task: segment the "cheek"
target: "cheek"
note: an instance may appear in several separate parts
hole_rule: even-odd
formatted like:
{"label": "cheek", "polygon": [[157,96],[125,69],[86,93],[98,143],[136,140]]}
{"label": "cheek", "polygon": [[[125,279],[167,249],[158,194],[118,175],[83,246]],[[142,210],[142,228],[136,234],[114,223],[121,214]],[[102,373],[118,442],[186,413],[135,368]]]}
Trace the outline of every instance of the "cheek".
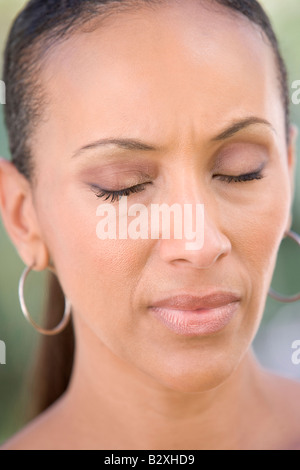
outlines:
{"label": "cheek", "polygon": [[92,202],[92,209],[87,209],[86,204],[72,204],[72,198],[65,197],[63,204],[52,204],[47,218],[42,218],[42,225],[48,247],[59,275],[60,281],[65,294],[72,303],[74,311],[88,322],[93,329],[105,332],[105,324],[111,324],[128,327],[128,322],[134,321],[128,314],[133,308],[133,299],[135,290],[147,261],[149,240],[101,240],[97,237],[96,229],[99,219],[96,215],[97,203]]}
{"label": "cheek", "polygon": [[232,258],[237,266],[236,273],[240,273],[246,292],[244,305],[246,314],[243,318],[240,333],[244,330],[244,337],[251,341],[256,332],[263,314],[265,303],[275,267],[278,250],[288,223],[291,203],[289,182],[283,170],[280,174],[281,178],[269,177],[258,191],[253,204],[237,205],[233,215],[230,219],[231,224],[228,232],[232,245]]}
{"label": "cheek", "polygon": [[253,203],[237,205],[234,211],[230,211],[233,215],[231,218],[230,238],[233,246],[233,250],[237,255],[242,264],[245,265],[251,274],[254,283],[263,282],[263,285],[268,283],[272,274],[279,246],[287,226],[290,214],[291,200],[289,181],[284,169],[276,172],[275,176],[270,174],[266,176],[264,182],[257,190]]}

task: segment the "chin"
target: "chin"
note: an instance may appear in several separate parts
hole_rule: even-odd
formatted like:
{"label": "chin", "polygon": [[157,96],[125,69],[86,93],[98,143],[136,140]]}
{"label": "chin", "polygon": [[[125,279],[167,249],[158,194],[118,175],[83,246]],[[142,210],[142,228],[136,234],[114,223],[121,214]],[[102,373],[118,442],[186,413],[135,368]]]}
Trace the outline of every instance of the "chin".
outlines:
{"label": "chin", "polygon": [[236,369],[238,365],[238,361],[233,364],[229,359],[223,358],[223,360],[215,361],[207,363],[203,363],[199,362],[196,367],[189,364],[183,364],[180,366],[166,367],[166,371],[159,371],[163,373],[156,376],[156,380],[163,386],[176,392],[185,393],[204,393],[220,387],[229,379]]}

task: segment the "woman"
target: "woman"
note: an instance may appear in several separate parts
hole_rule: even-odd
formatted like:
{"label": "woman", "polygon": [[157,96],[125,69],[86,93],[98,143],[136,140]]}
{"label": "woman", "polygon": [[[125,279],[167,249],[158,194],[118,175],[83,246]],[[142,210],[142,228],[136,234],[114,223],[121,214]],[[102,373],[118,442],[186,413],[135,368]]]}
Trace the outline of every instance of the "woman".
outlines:
{"label": "woman", "polygon": [[[181,1],[31,1],[15,22],[6,49],[5,76],[7,95],[6,117],[13,159],[12,163],[1,160],[1,208],[4,224],[28,270],[42,271],[49,267],[55,271],[66,298],[66,318],[71,304],[76,340],[76,354],[70,384],[66,392],[43,414],[5,445],[7,449],[297,449],[300,442],[299,385],[269,374],[258,366],[250,347],[261,320],[281,240],[290,229],[296,135],[289,122],[286,74],[274,33],[264,12],[255,0]],[[148,209],[154,204],[204,206],[203,246],[187,250],[186,237],[101,239],[97,228],[102,205],[110,205],[122,217],[118,204],[127,197],[128,209],[135,203]],[[65,326],[65,321],[55,329],[41,333],[59,333]],[[19,291],[22,299],[23,276]]]}

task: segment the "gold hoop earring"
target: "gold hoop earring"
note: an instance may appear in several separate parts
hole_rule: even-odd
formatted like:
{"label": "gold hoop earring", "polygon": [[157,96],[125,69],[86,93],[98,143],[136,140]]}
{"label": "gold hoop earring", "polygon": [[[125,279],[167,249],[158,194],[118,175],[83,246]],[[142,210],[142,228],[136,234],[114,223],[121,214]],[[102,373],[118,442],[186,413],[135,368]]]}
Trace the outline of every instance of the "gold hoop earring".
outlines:
{"label": "gold hoop earring", "polygon": [[[271,288],[270,288],[269,292],[269,296],[276,300],[280,302],[287,303],[291,303],[300,300],[300,293],[297,294],[292,296],[285,296],[278,293]],[[288,231],[286,234],[286,237],[290,238],[294,241],[300,246],[300,236],[296,233],[292,231]]]}
{"label": "gold hoop earring", "polygon": [[[47,330],[40,327],[33,321],[26,306],[24,295],[24,285],[27,277],[32,270],[33,266],[30,267],[26,267],[21,276],[19,283],[19,288],[18,290],[20,306],[24,316],[29,323],[40,333],[47,336],[52,336],[57,335],[63,331],[66,327],[70,320],[71,314],[71,304],[65,296],[65,308],[62,320],[57,327],[51,330]],[[51,267],[48,269],[55,274],[55,270]]]}

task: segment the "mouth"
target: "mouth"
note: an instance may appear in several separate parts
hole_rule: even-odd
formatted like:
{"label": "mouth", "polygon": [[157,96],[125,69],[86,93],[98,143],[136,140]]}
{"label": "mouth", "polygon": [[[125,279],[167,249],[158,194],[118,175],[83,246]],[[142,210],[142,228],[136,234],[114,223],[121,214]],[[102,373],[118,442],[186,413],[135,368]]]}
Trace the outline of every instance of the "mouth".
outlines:
{"label": "mouth", "polygon": [[229,324],[236,314],[240,304],[241,297],[232,292],[215,291],[207,295],[197,296],[189,294],[177,295],[163,299],[153,303],[149,308],[150,314],[166,327],[177,334],[185,336],[207,336],[218,332],[222,330]]}

